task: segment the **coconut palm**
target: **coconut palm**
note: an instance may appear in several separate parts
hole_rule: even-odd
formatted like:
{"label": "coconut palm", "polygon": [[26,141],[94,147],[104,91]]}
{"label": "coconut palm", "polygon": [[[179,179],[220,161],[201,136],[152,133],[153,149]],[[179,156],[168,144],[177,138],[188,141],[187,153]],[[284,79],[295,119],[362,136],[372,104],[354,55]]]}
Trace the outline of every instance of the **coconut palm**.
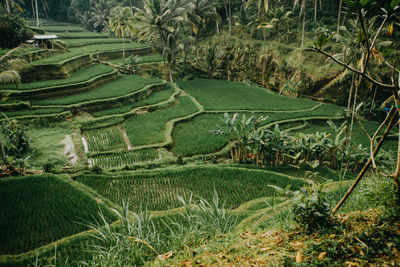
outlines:
{"label": "coconut palm", "polygon": [[296,8],[300,1],[301,1],[300,8],[300,12],[299,14],[301,18],[302,16],[303,23],[302,30],[301,47],[302,49],[304,46],[305,29],[306,17],[306,4],[307,0],[295,0],[293,8],[293,11]]}
{"label": "coconut palm", "polygon": [[192,34],[194,42],[196,61],[197,63],[198,55],[198,41],[201,29],[205,28],[206,21],[212,18],[216,18],[217,16],[215,12],[215,8],[216,4],[214,1],[206,0],[193,0],[193,7],[192,12],[188,13],[188,19],[192,27]]}
{"label": "coconut palm", "polygon": [[[255,3],[257,7],[258,13],[257,11],[258,16],[258,20],[259,24],[261,24],[265,22],[265,16],[269,9],[269,0],[250,0],[247,2],[247,6],[252,5],[250,4]],[[265,29],[263,29],[263,37],[265,41]]]}
{"label": "coconut palm", "polygon": [[122,57],[124,60],[125,56],[125,35],[128,34],[132,33],[134,30],[134,26],[133,13],[131,8],[129,7],[124,7],[118,6],[111,10],[111,16],[109,20],[109,24],[111,29],[116,33],[117,37],[122,37],[123,39],[123,52]]}
{"label": "coconut palm", "polygon": [[111,0],[111,1],[104,0],[100,0],[95,2],[94,2],[93,6],[90,9],[90,13],[91,17],[90,20],[92,23],[97,32],[102,32],[108,25],[110,14],[110,10],[112,10],[115,5],[115,2]]}
{"label": "coconut palm", "polygon": [[192,0],[145,0],[143,8],[134,7],[135,11],[135,30],[137,31],[139,39],[143,40],[153,45],[160,50],[163,51],[163,46],[167,41],[169,34],[174,32],[179,27],[188,22],[188,14],[194,7]]}
{"label": "coconut palm", "polygon": [[173,82],[173,78],[172,71],[174,65],[176,65],[177,59],[180,55],[184,55],[184,51],[185,45],[184,47],[183,39],[180,35],[182,34],[180,28],[179,28],[174,32],[170,33],[167,37],[167,41],[163,49],[163,54],[162,52],[163,57],[168,63],[168,70],[171,84]]}

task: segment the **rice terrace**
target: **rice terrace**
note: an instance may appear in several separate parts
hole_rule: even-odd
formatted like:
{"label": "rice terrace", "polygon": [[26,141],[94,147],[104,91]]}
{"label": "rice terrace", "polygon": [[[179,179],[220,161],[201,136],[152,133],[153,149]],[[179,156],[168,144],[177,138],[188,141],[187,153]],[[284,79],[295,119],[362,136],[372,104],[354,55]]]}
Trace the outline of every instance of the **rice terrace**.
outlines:
{"label": "rice terrace", "polygon": [[400,266],[400,152],[399,120],[400,108],[400,0],[291,1],[287,0],[82,0],[0,0],[0,145],[1,161],[0,198],[0,266]]}

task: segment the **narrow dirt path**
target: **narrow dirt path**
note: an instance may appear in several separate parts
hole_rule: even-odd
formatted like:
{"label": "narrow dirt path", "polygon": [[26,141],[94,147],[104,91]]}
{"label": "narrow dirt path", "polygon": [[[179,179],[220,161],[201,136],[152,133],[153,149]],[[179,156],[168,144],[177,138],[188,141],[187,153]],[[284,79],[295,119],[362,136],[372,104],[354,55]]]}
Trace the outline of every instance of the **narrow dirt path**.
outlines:
{"label": "narrow dirt path", "polygon": [[129,137],[127,135],[126,130],[122,128],[118,125],[117,127],[120,131],[124,140],[128,150],[132,150],[132,146],[130,142]]}

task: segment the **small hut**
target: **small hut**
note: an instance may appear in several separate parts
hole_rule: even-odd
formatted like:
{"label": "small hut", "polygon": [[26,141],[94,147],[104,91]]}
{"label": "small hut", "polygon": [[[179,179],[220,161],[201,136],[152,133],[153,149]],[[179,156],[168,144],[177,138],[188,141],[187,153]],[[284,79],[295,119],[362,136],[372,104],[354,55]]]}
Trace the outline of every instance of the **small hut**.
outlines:
{"label": "small hut", "polygon": [[29,44],[31,44],[35,46],[38,46],[42,48],[47,48],[51,47],[51,49],[54,49],[53,40],[58,38],[58,36],[56,35],[33,35],[33,37],[29,40],[26,42]]}

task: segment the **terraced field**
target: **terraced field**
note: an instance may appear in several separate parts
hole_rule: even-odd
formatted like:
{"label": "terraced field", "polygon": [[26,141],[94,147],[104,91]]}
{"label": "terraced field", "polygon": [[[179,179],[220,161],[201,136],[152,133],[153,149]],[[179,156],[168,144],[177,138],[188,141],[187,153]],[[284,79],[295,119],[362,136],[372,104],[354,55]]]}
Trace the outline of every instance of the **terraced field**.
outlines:
{"label": "terraced field", "polygon": [[[304,172],[288,168],[269,167],[287,175],[248,165],[210,165],[211,160],[226,160],[228,144],[227,136],[209,133],[220,125],[225,112],[232,116],[236,112],[249,117],[253,114],[268,117],[259,127],[265,129],[279,125],[280,129],[308,133],[323,132],[332,133],[331,129],[325,122],[330,119],[339,122],[345,120],[343,107],[297,98],[289,98],[248,83],[201,79],[171,83],[149,75],[122,75],[108,63],[121,63],[122,48],[121,39],[109,38],[101,34],[87,32],[77,25],[50,23],[45,26],[46,30],[57,34],[70,47],[67,52],[33,61],[29,66],[31,72],[49,70],[48,78],[23,83],[18,88],[2,86],[0,92],[4,101],[0,106],[0,111],[27,124],[34,120],[39,127],[56,127],[66,129],[56,138],[61,140],[66,135],[62,143],[52,144],[57,147],[65,145],[65,151],[58,151],[68,156],[76,156],[78,162],[59,171],[68,173],[59,177],[45,174],[21,178],[0,180],[0,218],[0,266],[26,266],[35,264],[36,255],[49,259],[54,256],[55,241],[61,259],[81,257],[91,239],[86,226],[77,222],[89,223],[99,219],[97,212],[100,208],[111,221],[116,221],[109,208],[121,209],[121,200],[129,200],[132,209],[138,212],[144,205],[158,218],[179,217],[180,210],[170,210],[181,206],[176,195],[187,198],[192,194],[197,198],[211,199],[215,190],[229,212],[246,217],[249,213],[267,206],[264,198],[271,198],[275,191],[269,185],[284,187],[290,184],[293,191],[304,185]],[[139,64],[162,61],[162,56],[149,50],[139,56]],[[361,128],[355,124],[353,136],[355,141],[366,146],[369,142]],[[147,44],[126,43],[126,50],[146,48]],[[322,165],[318,171],[324,170],[322,178],[338,177]],[[371,134],[378,125],[373,122],[365,122],[366,131]],[[110,50],[103,61],[97,54]],[[46,162],[44,156],[40,163]],[[78,171],[73,174],[75,166]],[[390,149],[390,143],[385,148]]]}
{"label": "terraced field", "polygon": [[124,199],[128,198],[133,210],[139,210],[144,203],[149,210],[164,210],[179,207],[180,203],[176,197],[178,195],[188,199],[192,193],[196,198],[201,197],[211,202],[214,191],[218,192],[219,197],[225,201],[225,207],[230,209],[235,208],[244,203],[250,200],[273,194],[274,189],[266,185],[275,185],[283,187],[290,183],[294,189],[301,187],[304,183],[302,179],[297,179],[275,173],[265,171],[249,170],[236,168],[209,166],[207,167],[196,167],[179,169],[171,171],[166,171],[146,172],[128,175],[109,176],[89,175],[77,177],[78,181],[91,187],[104,197],[116,203],[120,203]]}
{"label": "terraced field", "polygon": [[92,223],[99,219],[97,212],[100,206],[108,219],[115,219],[110,211],[102,204],[97,202],[90,196],[86,193],[76,188],[67,181],[58,177],[51,175],[44,175],[42,176],[30,176],[19,178],[12,178],[1,180],[0,183],[1,202],[0,225],[0,254],[18,254],[29,251],[48,244],[61,238],[81,232],[87,229],[84,223]]}

